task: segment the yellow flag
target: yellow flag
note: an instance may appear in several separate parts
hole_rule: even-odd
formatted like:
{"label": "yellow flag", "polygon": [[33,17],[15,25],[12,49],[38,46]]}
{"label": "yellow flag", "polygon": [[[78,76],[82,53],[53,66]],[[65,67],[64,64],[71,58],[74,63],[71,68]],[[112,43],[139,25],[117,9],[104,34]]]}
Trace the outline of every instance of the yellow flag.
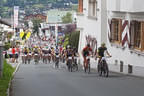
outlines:
{"label": "yellow flag", "polygon": [[26,41],[29,37],[30,39],[31,33],[31,32],[28,32],[26,36]]}
{"label": "yellow flag", "polygon": [[21,39],[24,35],[24,31],[21,31],[20,33],[20,37]]}

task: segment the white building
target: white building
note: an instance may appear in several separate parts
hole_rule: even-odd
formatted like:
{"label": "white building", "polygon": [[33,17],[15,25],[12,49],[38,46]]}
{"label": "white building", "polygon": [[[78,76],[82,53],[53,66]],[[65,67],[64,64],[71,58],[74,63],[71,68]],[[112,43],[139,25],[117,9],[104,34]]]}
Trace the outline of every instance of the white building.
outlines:
{"label": "white building", "polygon": [[[140,76],[144,76],[144,74],[142,74],[144,71],[144,42],[144,7],[142,3],[144,1],[140,0],[79,0],[79,13],[77,14],[78,18],[77,20],[78,26],[79,31],[80,29],[79,53],[87,43],[87,42],[91,44],[94,51],[97,47],[99,47],[102,42],[105,42],[107,46],[108,50],[112,55],[112,56],[113,57],[108,60],[109,65],[109,69],[116,72],[121,72],[127,74],[137,75]],[[92,67],[96,68],[97,64],[96,61],[92,59]]]}
{"label": "white building", "polygon": [[1,34],[0,38],[3,39],[1,38],[5,39],[6,38],[6,34],[13,31],[12,26],[11,28],[11,24],[9,24],[9,23],[5,21],[0,19],[0,34]]}

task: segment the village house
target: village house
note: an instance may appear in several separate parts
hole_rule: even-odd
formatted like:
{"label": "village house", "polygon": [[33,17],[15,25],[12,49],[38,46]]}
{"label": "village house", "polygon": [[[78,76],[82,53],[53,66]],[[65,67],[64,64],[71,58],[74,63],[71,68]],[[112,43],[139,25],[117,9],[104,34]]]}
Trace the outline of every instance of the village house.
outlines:
{"label": "village house", "polygon": [[[113,57],[108,59],[109,68],[111,71],[125,73],[123,74],[128,74],[140,76],[144,76],[143,72],[144,72],[144,42],[144,7],[142,3],[144,1],[140,0],[90,0],[79,0],[79,4],[77,16],[78,16],[77,22],[78,30],[80,31],[79,52],[81,52],[84,47],[87,43],[90,43],[92,48],[93,48],[93,51],[96,51],[99,46],[100,46],[102,42],[105,42],[109,52],[110,52],[112,56]],[[97,68],[97,62],[93,57],[91,60],[91,64],[93,68]],[[82,58],[81,60],[81,64],[83,62]]]}

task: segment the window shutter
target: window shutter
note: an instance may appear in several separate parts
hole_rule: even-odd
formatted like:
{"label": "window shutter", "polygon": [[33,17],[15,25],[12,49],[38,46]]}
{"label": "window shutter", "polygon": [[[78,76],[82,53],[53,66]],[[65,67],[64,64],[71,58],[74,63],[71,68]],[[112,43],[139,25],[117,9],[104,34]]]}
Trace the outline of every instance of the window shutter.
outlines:
{"label": "window shutter", "polygon": [[83,11],[83,0],[79,0],[79,10],[78,10],[81,14]]}
{"label": "window shutter", "polygon": [[134,27],[133,25],[134,29],[134,48],[139,49],[141,48],[141,22],[137,21],[134,21]]}
{"label": "window shutter", "polygon": [[144,50],[144,22],[141,22],[141,50]]}
{"label": "window shutter", "polygon": [[122,19],[117,20],[119,21],[118,30],[119,31],[118,34],[118,40],[120,44],[122,40]]}
{"label": "window shutter", "polygon": [[130,26],[130,48],[134,48],[134,32],[135,30],[134,25],[134,21],[131,21]]}
{"label": "window shutter", "polygon": [[96,1],[94,0],[93,5],[93,16],[96,16]]}
{"label": "window shutter", "polygon": [[111,41],[114,42],[115,38],[115,21],[116,20],[112,19],[111,30]]}

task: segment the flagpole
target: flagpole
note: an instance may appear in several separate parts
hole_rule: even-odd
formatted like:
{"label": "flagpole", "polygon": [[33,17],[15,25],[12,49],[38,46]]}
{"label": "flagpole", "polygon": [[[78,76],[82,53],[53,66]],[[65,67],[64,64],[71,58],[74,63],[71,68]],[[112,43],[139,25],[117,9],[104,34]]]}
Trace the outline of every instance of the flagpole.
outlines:
{"label": "flagpole", "polygon": [[15,24],[14,17],[15,19],[14,15],[14,12],[15,0],[13,0],[13,27],[14,37],[15,39]]}

